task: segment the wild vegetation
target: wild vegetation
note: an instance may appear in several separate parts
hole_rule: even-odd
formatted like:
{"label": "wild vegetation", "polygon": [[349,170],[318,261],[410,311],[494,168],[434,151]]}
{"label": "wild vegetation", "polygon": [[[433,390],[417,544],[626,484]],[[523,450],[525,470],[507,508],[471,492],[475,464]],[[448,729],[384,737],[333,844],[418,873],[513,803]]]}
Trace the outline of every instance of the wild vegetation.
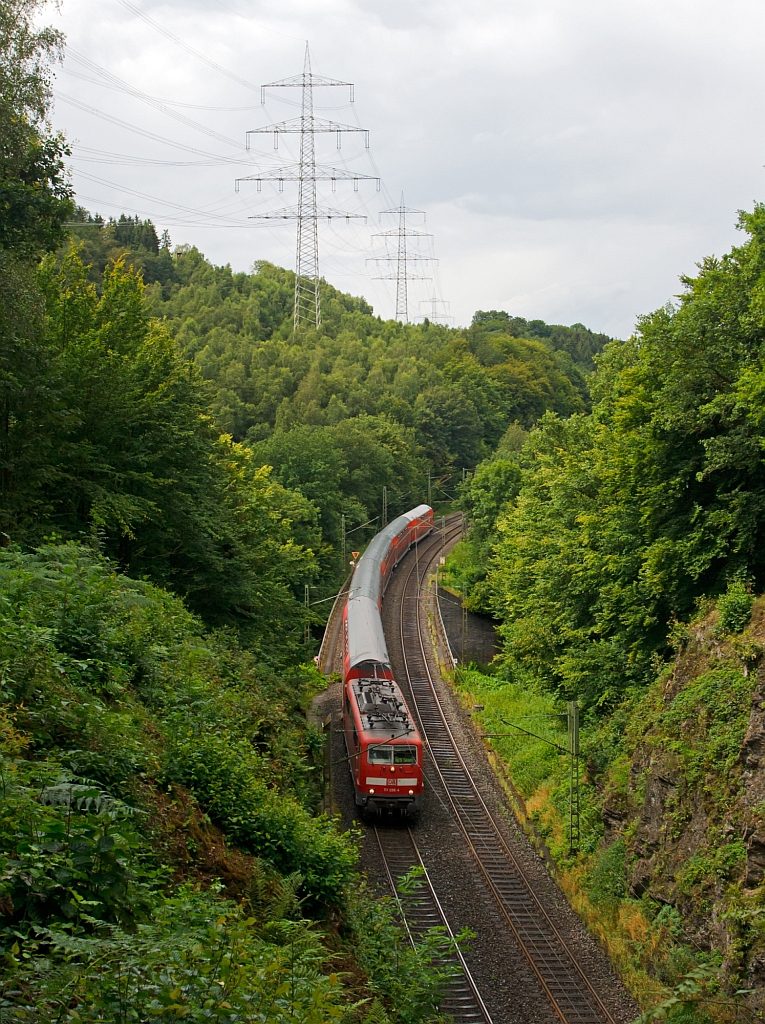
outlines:
{"label": "wild vegetation", "polygon": [[[765,421],[762,414],[765,377],[762,290],[765,273],[765,207],[739,215],[747,239],[723,258],[705,258],[677,301],[641,319],[633,339],[607,344],[588,379],[593,409],[565,418],[552,411],[480,465],[460,497],[473,525],[469,539],[450,559],[451,578],[473,606],[497,617],[504,647],[491,676],[465,676],[471,699],[485,704],[484,722],[490,729],[528,714],[560,714],[564,700],[578,699],[583,712],[583,859],[569,859],[564,824],[567,814],[567,766],[542,741],[503,741],[498,749],[565,874],[573,898],[605,940],[613,945],[644,1006],[663,1001],[660,1013],[737,1014],[733,992],[753,988],[747,1005],[758,1013],[762,1005],[760,920],[763,904],[762,814],[758,738],[762,643],[761,612],[749,624],[754,597],[764,586]],[[684,997],[670,994],[680,984]]]}
{"label": "wild vegetation", "polygon": [[297,489],[318,508],[323,544],[321,567],[337,571],[343,515],[349,530],[373,519],[365,537],[380,523],[383,487],[387,487],[389,512],[396,514],[428,496],[427,475],[432,474],[432,499],[446,504],[458,479],[496,446],[503,434],[515,421],[527,426],[548,408],[564,416],[587,408],[589,399],[584,375],[607,340],[579,325],[569,328],[509,317],[505,312],[476,313],[470,330],[450,330],[434,324],[406,325],[376,318],[367,304],[322,283],[322,327],[296,336],[292,325],[293,273],[259,262],[250,275],[211,265],[197,249],[163,244],[150,223],[124,219],[107,223],[80,210],[72,230],[93,287],[100,291],[104,272],[116,258],[144,273],[147,312],[163,321],[179,350],[208,384],[215,425],[254,452],[256,463],[272,465],[274,478],[287,487]]}
{"label": "wild vegetation", "polygon": [[4,961],[0,1008],[10,1020],[139,1020],[162,1015],[214,1020],[418,1022],[434,1018],[447,939],[434,931],[412,950],[396,922],[394,906],[358,885],[354,838],[318,812],[319,735],[305,718],[320,681],[304,642],[306,584],[315,600],[332,596],[343,574],[342,539],[369,536],[380,520],[385,487],[391,516],[431,494],[445,508],[457,494],[473,525],[448,567],[471,606],[499,619],[504,651],[489,672],[464,672],[458,681],[489,732],[537,714],[541,736],[559,742],[562,701],[577,698],[583,711],[582,851],[568,853],[568,764],[544,740],[498,740],[496,748],[576,907],[611,950],[633,990],[654,1015],[696,1021],[763,1011],[765,808],[763,692],[763,528],[765,207],[740,215],[748,239],[724,258],[705,260],[677,302],[643,318],[629,341],[481,310],[466,331],[382,321],[365,302],[322,283],[323,326],[295,335],[292,325],[293,274],[264,262],[245,274],[214,266],[194,247],[176,247],[149,222],[125,217],[106,222],[76,206],[65,174],[66,142],[48,126],[51,65],[64,41],[37,25],[38,0],[14,0],[0,10],[0,405],[0,947]]}
{"label": "wild vegetation", "polygon": [[[311,698],[323,684],[303,643],[303,585],[337,572],[321,530],[324,510],[298,489],[284,485],[253,448],[225,433],[213,407],[216,392],[172,335],[168,322],[153,317],[140,273],[116,252],[102,265],[97,287],[67,233],[75,210],[64,169],[66,143],[48,127],[51,64],[63,42],[55,32],[36,29],[41,3],[17,0],[0,9],[0,746],[0,1013],[5,1021],[142,1021],[156,1016],[211,1021],[434,1021],[450,940],[436,929],[412,947],[396,919],[394,902],[371,895],[358,880],[355,837],[319,811],[322,736],[306,721]],[[131,223],[128,242],[152,248],[153,227]],[[158,263],[176,260],[157,246]]]}
{"label": "wild vegetation", "polygon": [[[313,755],[323,745],[320,733],[306,726],[306,705],[324,683],[312,666],[271,669],[227,632],[210,632],[178,599],[159,587],[120,575],[102,555],[74,543],[0,552],[0,668],[3,684],[0,724],[0,941],[5,959],[0,1004],[8,1019],[23,1021],[139,1021],[149,1014],[219,1021],[364,1019],[376,998],[376,1019],[411,1022],[432,1018],[445,971],[439,964],[450,941],[436,930],[411,950],[389,901],[377,901],[357,884],[355,838],[316,812],[322,782]],[[408,996],[393,1003],[389,974],[394,952]]]}

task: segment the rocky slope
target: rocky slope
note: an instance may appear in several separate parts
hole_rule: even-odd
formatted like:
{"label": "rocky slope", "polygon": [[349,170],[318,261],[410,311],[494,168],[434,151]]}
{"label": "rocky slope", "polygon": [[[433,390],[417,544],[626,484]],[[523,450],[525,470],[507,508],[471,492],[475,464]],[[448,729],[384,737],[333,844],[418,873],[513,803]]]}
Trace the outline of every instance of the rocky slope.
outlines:
{"label": "rocky slope", "polygon": [[[582,854],[569,857],[566,826],[568,805],[567,758],[548,753],[544,771],[517,742],[494,741],[504,769],[520,791],[529,819],[552,853],[562,887],[593,933],[597,934],[643,1007],[674,1020],[733,1019],[765,1010],[765,647],[765,598],[748,599],[738,613],[710,604],[691,625],[677,624],[673,632],[675,658],[657,669],[657,678],[651,689],[633,694],[607,717],[583,722]],[[496,721],[553,711],[552,698],[470,672],[459,683],[466,701],[481,702],[480,718],[487,731],[496,731]]]}

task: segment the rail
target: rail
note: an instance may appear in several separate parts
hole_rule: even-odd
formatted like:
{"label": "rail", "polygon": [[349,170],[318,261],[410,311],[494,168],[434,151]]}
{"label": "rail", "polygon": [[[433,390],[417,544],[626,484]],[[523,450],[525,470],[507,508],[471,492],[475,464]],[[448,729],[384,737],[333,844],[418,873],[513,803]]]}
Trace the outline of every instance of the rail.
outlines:
{"label": "rail", "polygon": [[[509,848],[482,797],[460,752],[437,691],[426,653],[423,635],[420,594],[422,582],[429,570],[432,559],[417,559],[406,576],[399,620],[400,636],[412,709],[418,718],[421,732],[445,797],[478,867],[556,1015],[565,1024],[614,1024],[613,1017],[591,984],[527,879],[520,863]],[[416,600],[416,615],[408,614],[411,600]]]}
{"label": "rail", "polygon": [[[430,928],[442,927],[453,942],[453,954],[445,959],[454,966],[454,974],[439,1005],[439,1010],[450,1017],[456,1024],[471,1024],[477,1022],[492,1024],[492,1019],[456,940],[455,935],[439,900],[410,829],[382,830],[375,826],[374,831],[390,887],[397,901],[402,919],[411,944],[415,946],[415,937]],[[422,884],[411,893],[404,895],[398,892],[397,879],[406,874],[414,865],[422,869]]]}

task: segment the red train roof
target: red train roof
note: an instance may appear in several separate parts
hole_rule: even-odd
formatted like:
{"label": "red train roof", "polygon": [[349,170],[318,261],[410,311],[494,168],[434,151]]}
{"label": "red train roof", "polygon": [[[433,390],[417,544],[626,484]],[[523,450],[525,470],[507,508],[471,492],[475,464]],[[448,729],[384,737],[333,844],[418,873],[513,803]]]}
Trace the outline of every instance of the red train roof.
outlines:
{"label": "red train roof", "polygon": [[360,732],[363,737],[370,742],[379,742],[383,740],[419,742],[419,735],[400,689],[395,681],[381,678],[357,678],[349,682],[349,688],[353,694],[361,727]]}

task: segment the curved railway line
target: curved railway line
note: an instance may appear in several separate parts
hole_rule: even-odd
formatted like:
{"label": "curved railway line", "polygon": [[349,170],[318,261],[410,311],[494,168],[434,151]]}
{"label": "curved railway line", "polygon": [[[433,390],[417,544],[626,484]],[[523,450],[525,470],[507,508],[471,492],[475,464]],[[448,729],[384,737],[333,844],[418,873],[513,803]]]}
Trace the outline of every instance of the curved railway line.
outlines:
{"label": "curved railway line", "polygon": [[[485,802],[460,751],[449,716],[450,711],[439,696],[432,657],[428,656],[427,612],[423,599],[437,557],[462,530],[461,515],[448,519],[410,552],[399,568],[404,577],[397,619],[405,678],[397,678],[420,731],[430,770],[426,774],[430,801],[436,799],[447,812],[463,838],[487,888],[555,1016],[563,1024],[617,1024],[580,965],[576,954],[551,918]],[[388,882],[399,903],[404,924],[411,939],[428,928],[440,924],[453,937],[455,932],[446,914],[418,848],[415,834],[407,826],[377,824],[373,829]],[[440,1007],[459,1024],[492,1023],[489,1011],[462,953],[457,949],[453,961],[456,971]],[[397,894],[396,880],[416,866],[424,868],[423,883],[413,893]]]}
{"label": "curved railway line", "polygon": [[[436,893],[410,829],[393,830],[374,826],[374,831],[389,884],[396,897],[410,941],[430,928],[441,926],[453,940],[454,933]],[[455,976],[450,982],[439,1009],[453,1019],[455,1023],[484,1022],[492,1024],[492,1020],[481,996],[479,990],[459,947],[455,945],[455,953],[448,959],[455,969]],[[413,867],[420,867],[424,872],[421,885],[411,894],[399,894],[396,885],[397,881]]]}
{"label": "curved railway line", "polygon": [[[479,791],[455,741],[443,704],[439,698],[425,648],[421,595],[423,583],[430,573],[432,558],[417,559],[408,571],[399,618],[401,643],[407,678],[403,681],[411,699],[410,709],[416,717],[440,786],[441,796],[448,803],[475,860],[542,989],[559,1019],[566,1024],[614,1024],[613,1017],[595,990],[527,880],[521,866],[505,842],[501,832]],[[409,613],[413,601],[417,612]]]}

